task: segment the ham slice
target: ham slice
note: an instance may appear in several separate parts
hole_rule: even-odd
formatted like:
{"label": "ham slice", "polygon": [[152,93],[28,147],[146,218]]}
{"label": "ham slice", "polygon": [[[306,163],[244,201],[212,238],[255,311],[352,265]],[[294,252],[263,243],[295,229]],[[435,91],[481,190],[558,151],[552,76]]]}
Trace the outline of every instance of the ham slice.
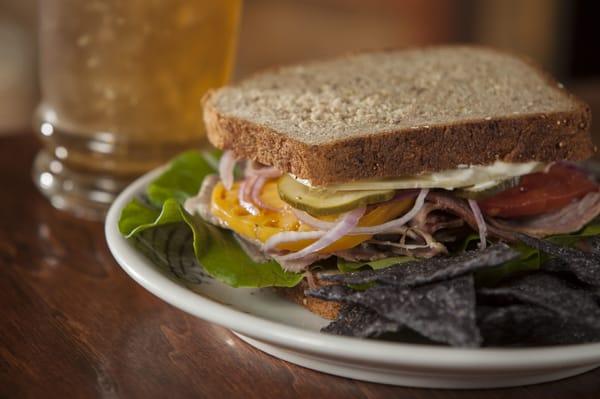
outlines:
{"label": "ham slice", "polygon": [[528,218],[507,220],[488,218],[490,226],[506,232],[517,232],[541,238],[552,235],[572,233],[581,229],[600,214],[600,192],[591,192],[579,200],[570,204],[555,212],[550,213]]}
{"label": "ham slice", "polygon": [[[453,214],[463,220],[469,227],[475,231],[478,231],[478,226],[476,218],[468,204],[464,199],[456,197],[450,193],[446,193],[442,191],[431,191],[426,199],[432,204],[429,211],[436,210],[443,211]],[[487,232],[490,236],[494,236],[507,241],[516,241],[510,232],[511,231],[504,230],[491,225],[490,225]]]}

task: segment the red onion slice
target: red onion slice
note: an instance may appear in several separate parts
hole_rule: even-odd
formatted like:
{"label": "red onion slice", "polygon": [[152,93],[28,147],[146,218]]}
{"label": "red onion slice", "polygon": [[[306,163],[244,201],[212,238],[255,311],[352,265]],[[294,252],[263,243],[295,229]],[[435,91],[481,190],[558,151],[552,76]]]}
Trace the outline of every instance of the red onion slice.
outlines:
{"label": "red onion slice", "polygon": [[312,272],[310,271],[311,270],[307,271],[303,274],[308,284],[309,289],[313,290],[318,288],[318,285],[314,276]]}
{"label": "red onion slice", "polygon": [[327,258],[333,254],[324,254],[314,253],[299,259],[289,260],[281,259],[283,255],[272,254],[270,255],[273,259],[279,263],[284,270],[292,272],[299,272],[305,270],[309,266],[319,260]]}
{"label": "red onion slice", "polygon": [[316,241],[299,251],[288,254],[281,257],[282,261],[299,259],[316,252],[324,248],[337,241],[344,236],[354,228],[355,228],[362,216],[364,215],[366,208],[364,205],[343,215],[335,226],[324,234]]}
{"label": "red onion slice", "polygon": [[372,235],[376,234],[391,233],[401,228],[417,214],[423,205],[426,197],[429,192],[429,189],[421,189],[415,201],[413,208],[401,217],[397,219],[392,220],[385,223],[373,226],[356,227],[349,232],[350,235],[357,235],[368,234]]}
{"label": "red onion slice", "polygon": [[257,178],[253,185],[251,192],[251,199],[254,204],[259,207],[265,209],[273,211],[279,211],[281,208],[274,207],[267,204],[260,198],[260,194],[268,178],[257,174]]}
{"label": "red onion slice", "polygon": [[253,215],[258,215],[259,211],[253,203],[249,199],[253,190],[253,187],[258,179],[257,175],[246,179],[240,184],[238,191],[238,201],[241,206],[249,213]]}
{"label": "red onion slice", "polygon": [[367,242],[379,245],[386,246],[395,247],[409,250],[420,249],[429,248],[431,244],[411,244],[399,243],[388,241],[372,240],[370,240]]}
{"label": "red onion slice", "polygon": [[322,237],[326,233],[323,231],[306,231],[302,232],[294,231],[288,231],[272,235],[264,244],[262,249],[267,252],[274,250],[279,244],[311,239],[317,239]]}
{"label": "red onion slice", "polygon": [[249,161],[244,172],[246,176],[251,176],[256,175],[261,176],[267,178],[275,178],[281,176],[282,172],[271,166],[267,166],[259,167],[256,162]]}
{"label": "red onion slice", "polygon": [[223,153],[220,160],[219,165],[219,175],[222,182],[226,189],[229,190],[233,187],[234,176],[233,174],[236,162],[233,152],[228,150]]}
{"label": "red onion slice", "polygon": [[314,228],[321,230],[328,230],[332,228],[336,225],[336,222],[330,222],[324,221],[314,217],[306,212],[293,208],[291,208],[292,211],[297,218],[302,222]]}
{"label": "red onion slice", "polygon": [[469,199],[468,202],[471,209],[475,218],[476,223],[478,228],[480,241],[479,248],[484,250],[486,247],[487,226],[481,211],[476,201],[472,199]]}

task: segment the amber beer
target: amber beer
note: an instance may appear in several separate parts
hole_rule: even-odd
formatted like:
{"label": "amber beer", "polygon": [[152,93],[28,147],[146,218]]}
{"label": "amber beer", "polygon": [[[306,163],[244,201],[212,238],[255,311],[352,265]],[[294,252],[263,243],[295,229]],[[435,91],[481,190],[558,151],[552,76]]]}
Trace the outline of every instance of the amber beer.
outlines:
{"label": "amber beer", "polygon": [[200,99],[208,89],[225,84],[231,72],[241,0],[40,0],[40,72],[42,95],[35,122],[44,146],[34,164],[34,179],[42,191],[49,196],[55,206],[68,209],[92,218],[101,216],[118,191],[133,177],[161,164],[180,151],[203,145],[204,135]]}

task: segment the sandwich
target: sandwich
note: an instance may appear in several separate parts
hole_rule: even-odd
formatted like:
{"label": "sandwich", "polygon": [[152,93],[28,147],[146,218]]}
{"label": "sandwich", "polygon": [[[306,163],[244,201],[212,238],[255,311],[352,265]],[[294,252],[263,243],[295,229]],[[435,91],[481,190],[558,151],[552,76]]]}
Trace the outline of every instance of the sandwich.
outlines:
{"label": "sandwich", "polygon": [[210,232],[217,228],[230,234],[252,264],[270,263],[283,274],[296,276],[290,284],[273,283],[283,295],[328,318],[339,318],[342,300],[352,292],[327,290],[341,274],[413,263],[427,265],[427,261],[450,260],[468,250],[484,252],[494,266],[520,256],[524,261],[524,241],[578,235],[600,214],[600,193],[598,183],[580,164],[596,152],[590,136],[591,113],[588,106],[527,60],[493,49],[465,46],[442,46],[414,49],[364,53],[323,61],[275,69],[208,93],[202,101],[208,141],[221,151],[217,173],[203,175],[198,191],[180,200],[186,217],[197,217]]}

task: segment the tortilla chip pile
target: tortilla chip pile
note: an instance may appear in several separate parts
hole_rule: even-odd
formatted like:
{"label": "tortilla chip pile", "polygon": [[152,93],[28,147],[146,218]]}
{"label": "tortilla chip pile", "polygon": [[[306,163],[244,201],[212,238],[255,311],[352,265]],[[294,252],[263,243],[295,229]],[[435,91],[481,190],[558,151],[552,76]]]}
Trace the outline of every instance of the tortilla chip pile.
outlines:
{"label": "tortilla chip pile", "polygon": [[526,346],[581,343],[600,341],[600,239],[592,238],[586,242],[586,251],[558,246],[549,241],[542,240],[519,234],[518,239],[528,246],[538,249],[548,259],[539,270],[515,275],[492,286],[475,285],[474,273],[498,267],[506,262],[519,258],[519,253],[505,244],[499,243],[482,250],[468,251],[460,255],[447,258],[435,258],[405,263],[378,270],[319,276],[335,284],[307,291],[307,295],[326,300],[337,301],[343,304],[338,318],[322,330],[328,333],[360,337],[377,337],[392,339],[396,336],[412,334],[411,340],[440,343],[460,347],[499,346]]}

